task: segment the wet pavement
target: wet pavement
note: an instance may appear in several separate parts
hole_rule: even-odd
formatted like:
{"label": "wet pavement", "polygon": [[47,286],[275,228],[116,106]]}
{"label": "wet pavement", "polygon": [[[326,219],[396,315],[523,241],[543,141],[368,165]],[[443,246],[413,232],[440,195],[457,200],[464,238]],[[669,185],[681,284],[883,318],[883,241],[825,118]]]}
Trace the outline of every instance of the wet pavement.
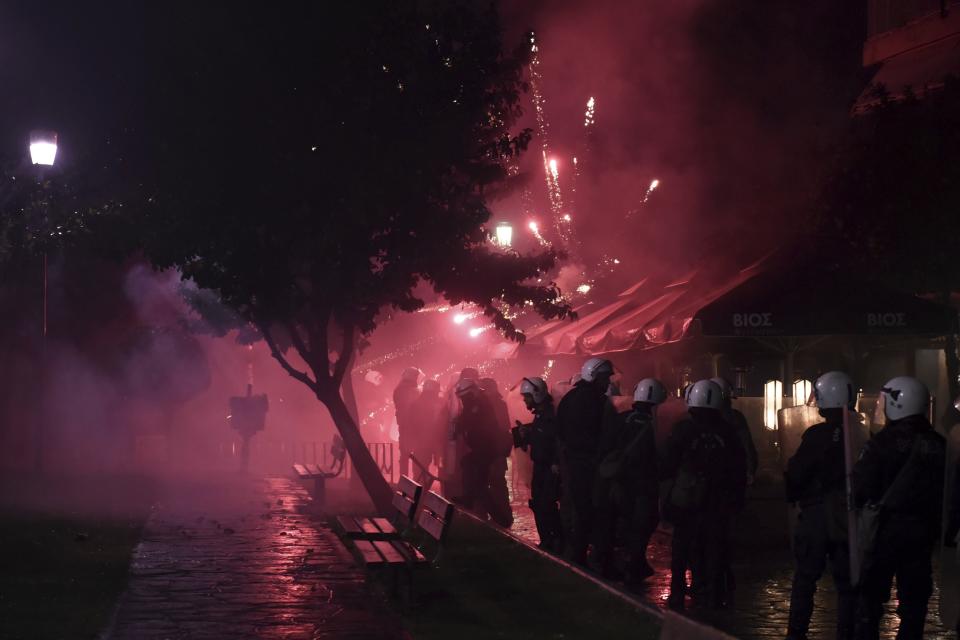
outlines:
{"label": "wet pavement", "polygon": [[[709,611],[692,607],[686,614],[744,640],[768,640],[786,636],[793,565],[786,526],[787,511],[780,486],[755,488],[745,511],[737,520],[734,538],[742,542],[733,549],[733,570],[737,584],[732,603],[726,610]],[[648,558],[657,573],[646,581],[646,589],[632,594],[649,604],[665,609],[669,593],[670,535],[668,526],[662,526],[654,535],[648,550]],[[828,573],[822,578],[815,599],[815,611],[810,627],[809,638],[833,638],[836,615],[835,603],[836,593]],[[515,517],[511,531],[534,543],[539,542],[532,513],[527,505],[529,492],[521,482],[512,483],[512,501]],[[945,630],[940,624],[937,612],[939,593],[935,586],[935,592],[930,602],[925,638],[938,639],[957,638],[956,634]],[[898,620],[894,611],[896,602],[892,598],[883,622],[881,638],[895,638]]]}
{"label": "wet pavement", "polygon": [[367,588],[365,575],[333,531],[306,513],[307,495],[294,481],[282,478],[254,480],[232,476],[223,482],[170,486],[149,519],[132,565],[130,585],[120,604],[109,637],[115,640],[237,638],[335,639],[348,638],[402,638],[401,625],[377,594]]}

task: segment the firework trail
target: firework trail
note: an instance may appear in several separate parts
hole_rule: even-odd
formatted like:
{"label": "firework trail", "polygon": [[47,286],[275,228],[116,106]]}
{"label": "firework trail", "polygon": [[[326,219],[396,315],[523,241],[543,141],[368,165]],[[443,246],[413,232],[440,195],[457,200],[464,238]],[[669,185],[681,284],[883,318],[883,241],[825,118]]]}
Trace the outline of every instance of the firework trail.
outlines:
{"label": "firework trail", "polygon": [[546,246],[549,244],[542,235],[539,230],[539,226],[537,222],[531,220],[528,224],[528,228],[540,244],[542,246]]}
{"label": "firework trail", "polygon": [[589,140],[589,135],[592,131],[592,128],[595,122],[595,98],[591,96],[588,100],[586,106],[584,126]]}
{"label": "firework trail", "polygon": [[569,225],[564,224],[563,215],[563,203],[562,194],[559,184],[556,160],[550,158],[550,138],[549,124],[545,112],[545,99],[542,92],[542,77],[540,69],[539,46],[536,39],[536,34],[531,32],[530,36],[531,52],[531,58],[529,66],[531,92],[534,105],[538,130],[540,137],[545,179],[555,231],[565,246],[569,240]]}

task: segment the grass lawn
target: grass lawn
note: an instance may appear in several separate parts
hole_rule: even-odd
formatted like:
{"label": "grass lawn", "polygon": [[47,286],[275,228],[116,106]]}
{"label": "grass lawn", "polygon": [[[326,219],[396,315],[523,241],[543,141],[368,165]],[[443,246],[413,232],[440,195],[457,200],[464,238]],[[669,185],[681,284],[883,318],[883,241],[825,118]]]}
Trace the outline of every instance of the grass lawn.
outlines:
{"label": "grass lawn", "polygon": [[[148,500],[138,508],[97,515],[94,511],[82,513],[60,508],[46,510],[41,497],[36,507],[26,508],[21,504],[0,504],[0,639],[75,639],[96,638],[108,622],[118,598],[126,586],[131,553],[139,540],[141,528],[149,508]],[[98,489],[84,480],[67,488],[60,486],[60,494]]]}
{"label": "grass lawn", "polygon": [[659,621],[649,613],[638,610],[585,579],[523,546],[465,517],[454,518],[439,567],[418,571],[414,579],[415,604],[402,614],[405,625],[416,640],[466,640],[474,638],[561,638],[566,639],[589,638],[657,638],[660,628]]}

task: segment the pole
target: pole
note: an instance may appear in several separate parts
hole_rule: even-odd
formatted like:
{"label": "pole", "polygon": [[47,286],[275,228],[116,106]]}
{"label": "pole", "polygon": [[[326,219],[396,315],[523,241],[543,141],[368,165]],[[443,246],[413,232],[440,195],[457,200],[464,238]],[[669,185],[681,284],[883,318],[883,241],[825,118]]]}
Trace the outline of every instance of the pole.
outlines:
{"label": "pole", "polygon": [[43,471],[44,463],[43,451],[45,442],[46,421],[47,365],[47,336],[48,330],[47,314],[48,299],[47,290],[47,254],[45,250],[42,254],[41,274],[42,278],[42,305],[41,328],[40,361],[40,372],[39,383],[41,394],[38,410],[38,418],[35,436],[35,459],[34,463],[35,471],[39,473]]}
{"label": "pole", "polygon": [[854,505],[853,492],[853,440],[851,432],[850,411],[844,406],[843,413],[843,429],[845,462],[846,496],[848,515],[848,540],[851,584],[855,586],[860,583],[860,564],[857,519],[857,512]]}

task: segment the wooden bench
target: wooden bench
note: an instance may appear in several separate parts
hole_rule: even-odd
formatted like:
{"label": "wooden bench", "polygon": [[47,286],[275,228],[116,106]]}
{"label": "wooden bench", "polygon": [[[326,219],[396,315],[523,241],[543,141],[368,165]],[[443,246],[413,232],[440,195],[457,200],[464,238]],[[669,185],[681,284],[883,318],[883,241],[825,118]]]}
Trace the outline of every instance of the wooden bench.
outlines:
{"label": "wooden bench", "polygon": [[406,588],[401,598],[407,603],[413,596],[413,574],[417,567],[435,565],[439,560],[454,511],[453,503],[430,490],[424,494],[416,525],[410,533],[409,539],[397,538],[386,540],[354,539],[353,544],[365,567],[372,570],[386,570],[390,576],[395,594],[400,591],[400,575],[405,576],[404,584]]}
{"label": "wooden bench", "polygon": [[313,483],[310,493],[313,499],[313,506],[321,509],[325,503],[325,484],[326,480],[340,475],[343,471],[346,451],[341,438],[335,434],[331,447],[331,452],[333,459],[330,471],[325,471],[315,464],[297,463],[293,464],[294,473],[302,481]]}
{"label": "wooden bench", "polygon": [[407,593],[413,595],[413,572],[417,566],[433,565],[438,562],[454,511],[454,505],[436,493],[429,491],[424,494],[419,514],[409,540],[401,538],[385,539],[371,539],[359,538],[353,539],[353,544],[365,566],[371,569],[388,569],[393,580],[394,592],[398,591],[400,573],[406,574]]}
{"label": "wooden bench", "polygon": [[405,476],[401,476],[391,504],[395,510],[393,522],[383,517],[373,518],[354,516],[338,516],[336,520],[344,535],[351,539],[383,540],[400,537],[400,532],[410,527],[415,521],[416,510],[422,491],[422,486]]}

